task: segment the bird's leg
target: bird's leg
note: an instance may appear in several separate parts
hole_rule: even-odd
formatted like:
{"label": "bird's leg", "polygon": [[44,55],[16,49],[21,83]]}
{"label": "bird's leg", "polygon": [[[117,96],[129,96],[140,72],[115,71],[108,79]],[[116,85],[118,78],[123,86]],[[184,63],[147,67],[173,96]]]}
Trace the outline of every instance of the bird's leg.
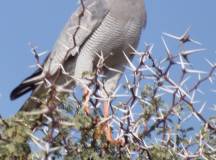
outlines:
{"label": "bird's leg", "polygon": [[84,93],[83,96],[83,103],[82,101],[83,105],[84,111],[86,114],[87,115],[91,114],[90,113],[89,107],[88,104],[90,97],[90,93],[88,89],[86,88],[84,88],[83,93]]}
{"label": "bird's leg", "polygon": [[104,102],[104,106],[103,111],[104,118],[108,118],[109,116],[109,102],[110,104],[109,100],[108,100]]}
{"label": "bird's leg", "polygon": [[[108,125],[108,121],[107,121],[102,125],[104,125],[103,128],[107,141],[112,144],[116,144],[118,145],[123,143],[119,140],[114,140],[112,136],[112,132],[111,127]],[[109,116],[109,109],[110,101],[108,100],[104,102],[104,106],[103,111],[104,117],[106,120]]]}
{"label": "bird's leg", "polygon": [[[111,129],[108,125],[108,124],[107,120],[104,124],[104,130],[107,141],[111,143],[113,142],[112,134],[112,130]],[[105,119],[109,117],[109,100],[108,100],[104,102],[103,114]]]}

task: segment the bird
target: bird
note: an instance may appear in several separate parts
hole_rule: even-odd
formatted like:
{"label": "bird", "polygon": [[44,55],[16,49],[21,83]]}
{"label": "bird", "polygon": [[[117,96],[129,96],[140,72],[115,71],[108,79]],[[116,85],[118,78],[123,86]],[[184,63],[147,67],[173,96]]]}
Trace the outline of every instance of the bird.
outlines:
{"label": "bird", "polygon": [[[134,48],[137,48],[142,30],[146,25],[147,17],[144,0],[82,0],[77,10],[74,12],[65,25],[56,42],[52,50],[45,60],[42,66],[37,69],[33,74],[25,79],[11,92],[10,97],[12,101],[31,91],[31,95],[24,103],[20,110],[23,111],[29,111],[40,108],[41,103],[37,100],[47,99],[48,93],[47,81],[51,84],[54,83],[59,86],[64,85],[65,88],[70,89],[75,85],[79,84],[80,80],[87,80],[90,76],[83,73],[93,73],[99,60],[99,55],[103,55],[104,59],[104,64],[121,72],[117,72],[104,68],[103,72],[104,76],[104,86],[107,96],[111,94],[115,89],[124,70],[127,62],[125,55],[131,59],[134,57]],[[88,105],[88,101],[90,97],[89,90],[85,87],[83,87],[83,92],[85,96],[84,106]],[[104,101],[104,117],[108,117],[109,113],[109,101]],[[85,112],[89,112],[89,110],[86,106]],[[62,67],[64,70],[67,74],[63,74]],[[64,96],[69,94],[63,93]]]}

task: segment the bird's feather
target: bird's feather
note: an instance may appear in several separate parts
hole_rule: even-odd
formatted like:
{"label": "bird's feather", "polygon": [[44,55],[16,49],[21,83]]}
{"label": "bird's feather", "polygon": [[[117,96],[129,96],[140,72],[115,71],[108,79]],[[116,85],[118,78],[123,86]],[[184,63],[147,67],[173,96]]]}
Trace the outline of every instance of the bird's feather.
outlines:
{"label": "bird's feather", "polygon": [[44,67],[44,71],[49,73],[50,75],[54,75],[58,69],[59,64],[63,64],[67,59],[70,55],[74,56],[78,54],[82,47],[88,39],[101,24],[104,18],[107,14],[109,11],[108,4],[107,6],[106,0],[90,0],[85,2],[85,7],[84,11],[80,6],[70,18],[66,24],[57,41],[53,49],[52,53],[48,59],[47,63],[45,63]]}
{"label": "bird's feather", "polygon": [[[16,88],[12,91],[10,96],[11,100],[15,100],[26,93],[33,90],[37,87],[37,83],[42,80],[44,76],[43,73],[51,76],[55,75],[59,68],[59,64],[65,65],[63,63],[69,61],[66,59],[71,59],[71,56],[76,56],[79,49],[76,49],[82,47],[88,38],[101,23],[108,12],[108,8],[107,3],[103,3],[106,1],[96,0],[85,0],[84,3],[84,11],[81,5],[70,18],[66,24],[55,45],[51,54],[48,55],[43,65],[43,70],[39,69],[34,73],[21,82]],[[74,71],[69,71],[72,72]]]}
{"label": "bird's feather", "polygon": [[[41,75],[42,71],[43,70],[40,69],[36,70],[33,74],[22,81],[20,85],[19,85],[14,89],[13,90],[10,95],[10,99],[13,100],[14,100],[28,92],[34,89],[35,89],[36,86],[36,82],[38,81],[33,81],[30,79],[37,77]],[[29,81],[30,80],[32,81]]]}

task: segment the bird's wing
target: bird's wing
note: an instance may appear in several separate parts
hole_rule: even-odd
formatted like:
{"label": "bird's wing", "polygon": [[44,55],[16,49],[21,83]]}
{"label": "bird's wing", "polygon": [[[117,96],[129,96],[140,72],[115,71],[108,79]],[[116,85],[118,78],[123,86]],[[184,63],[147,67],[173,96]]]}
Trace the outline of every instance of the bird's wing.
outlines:
{"label": "bird's wing", "polygon": [[89,38],[100,25],[103,21],[104,17],[108,14],[109,11],[108,0],[86,0],[84,4],[84,10],[82,4],[75,12],[70,18],[64,28],[60,36],[55,45],[52,53],[49,58],[45,64],[44,69],[47,72],[51,75],[55,74],[59,67],[58,63],[59,64],[63,64],[66,61],[69,56],[73,56],[77,55],[82,47]]}
{"label": "bird's wing", "polygon": [[77,9],[67,22],[56,43],[51,54],[49,54],[45,61],[43,65],[43,70],[39,69],[34,73],[23,81],[12,91],[10,96],[12,100],[13,100],[21,96],[27,92],[35,89],[40,82],[44,79],[44,77],[47,73],[51,76],[56,74],[59,68],[59,64],[63,64],[70,56],[74,56],[78,54],[80,49],[94,32],[98,28],[109,11],[109,6],[108,4],[109,0],[84,0],[84,10],[82,5]]}

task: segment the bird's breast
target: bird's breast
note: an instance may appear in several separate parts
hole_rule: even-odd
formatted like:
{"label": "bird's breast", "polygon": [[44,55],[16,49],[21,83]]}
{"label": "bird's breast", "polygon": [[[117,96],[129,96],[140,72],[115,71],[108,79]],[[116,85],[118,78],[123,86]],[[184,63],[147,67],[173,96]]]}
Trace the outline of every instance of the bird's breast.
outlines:
{"label": "bird's breast", "polygon": [[104,56],[108,56],[112,53],[113,54],[117,54],[121,52],[130,46],[136,47],[140,34],[142,27],[142,26],[139,22],[128,19],[128,20],[123,22],[121,19],[116,18],[112,15],[108,14],[102,22],[101,24],[92,35],[86,43],[81,50],[81,54],[92,54],[92,57],[98,56],[95,54],[98,53],[103,52]]}

